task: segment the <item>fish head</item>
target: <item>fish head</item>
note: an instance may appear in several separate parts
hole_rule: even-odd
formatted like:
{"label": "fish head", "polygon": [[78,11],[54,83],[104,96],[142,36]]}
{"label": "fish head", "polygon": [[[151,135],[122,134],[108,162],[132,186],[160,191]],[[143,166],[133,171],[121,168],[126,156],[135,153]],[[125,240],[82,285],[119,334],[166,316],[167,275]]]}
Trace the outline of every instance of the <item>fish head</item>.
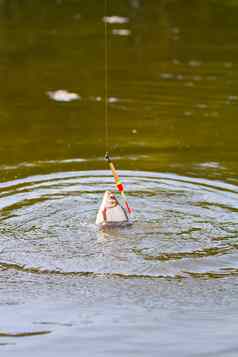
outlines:
{"label": "fish head", "polygon": [[115,226],[119,224],[126,223],[130,222],[129,221],[127,214],[125,210],[119,203],[113,191],[106,191],[104,194],[102,202],[98,212],[96,220],[96,224],[103,226]]}
{"label": "fish head", "polygon": [[119,203],[113,191],[106,191],[103,198],[103,203],[101,204],[105,207],[104,208],[108,209],[113,208],[119,205]]}

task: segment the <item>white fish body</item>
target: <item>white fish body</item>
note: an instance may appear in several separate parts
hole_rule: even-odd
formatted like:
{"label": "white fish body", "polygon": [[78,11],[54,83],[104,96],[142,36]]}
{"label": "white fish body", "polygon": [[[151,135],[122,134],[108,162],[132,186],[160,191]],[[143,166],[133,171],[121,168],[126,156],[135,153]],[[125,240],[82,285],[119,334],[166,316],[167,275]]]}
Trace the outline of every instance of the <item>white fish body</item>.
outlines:
{"label": "white fish body", "polygon": [[104,195],[103,200],[100,207],[97,215],[96,222],[97,225],[106,226],[121,225],[119,224],[130,223],[129,219],[125,210],[119,203],[114,194],[115,193],[109,192],[111,191],[106,191]]}

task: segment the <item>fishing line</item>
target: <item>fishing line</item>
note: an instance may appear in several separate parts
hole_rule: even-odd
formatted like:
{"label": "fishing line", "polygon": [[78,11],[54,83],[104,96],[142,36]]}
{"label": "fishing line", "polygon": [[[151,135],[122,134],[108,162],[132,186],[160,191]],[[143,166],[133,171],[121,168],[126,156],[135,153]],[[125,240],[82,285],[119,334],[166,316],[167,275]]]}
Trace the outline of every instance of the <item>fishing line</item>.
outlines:
{"label": "fishing line", "polygon": [[126,211],[130,214],[132,213],[132,209],[130,207],[124,191],[124,186],[120,178],[117,173],[114,165],[111,159],[108,151],[109,149],[109,111],[108,105],[109,103],[108,98],[109,76],[108,74],[109,70],[109,36],[108,25],[109,23],[108,10],[110,0],[104,0],[104,46],[105,50],[104,57],[105,64],[104,71],[104,111],[105,119],[104,117],[105,139],[105,148],[106,154],[105,158],[108,162],[114,177],[115,184],[118,190],[123,198]]}
{"label": "fishing line", "polygon": [[108,1],[110,0],[104,0],[104,46],[105,50],[104,57],[104,65],[105,63],[104,72],[104,120],[105,140],[105,151],[109,151],[109,121],[108,100],[108,81],[109,61],[109,54],[108,33]]}

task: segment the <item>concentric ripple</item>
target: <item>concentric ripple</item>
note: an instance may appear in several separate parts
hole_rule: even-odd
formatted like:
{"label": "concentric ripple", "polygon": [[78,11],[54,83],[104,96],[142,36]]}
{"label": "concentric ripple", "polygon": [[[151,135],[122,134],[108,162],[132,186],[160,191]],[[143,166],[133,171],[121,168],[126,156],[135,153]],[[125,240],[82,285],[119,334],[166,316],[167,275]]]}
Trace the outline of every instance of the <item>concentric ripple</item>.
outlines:
{"label": "concentric ripple", "polygon": [[113,187],[110,171],[89,171],[79,172],[75,171],[28,177],[0,184],[0,197],[1,219],[0,237],[1,241],[0,266],[2,270],[30,272],[34,274],[52,274],[96,276],[135,278],[186,277],[221,277],[238,273],[238,187],[224,182],[159,173],[122,171],[131,204],[135,209],[134,223],[130,228],[114,229],[104,232],[99,231],[95,224],[95,217],[104,191]]}

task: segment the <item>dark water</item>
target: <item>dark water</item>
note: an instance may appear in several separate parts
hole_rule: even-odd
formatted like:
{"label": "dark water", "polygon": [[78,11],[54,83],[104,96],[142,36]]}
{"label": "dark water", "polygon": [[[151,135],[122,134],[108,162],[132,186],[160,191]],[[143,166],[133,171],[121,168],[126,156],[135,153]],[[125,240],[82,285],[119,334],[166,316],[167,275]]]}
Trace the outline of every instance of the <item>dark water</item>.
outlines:
{"label": "dark water", "polygon": [[110,1],[107,20],[109,24],[109,118],[110,148],[125,183],[131,204],[135,209],[133,227],[100,232],[95,225],[95,217],[104,191],[113,187],[113,180],[103,159],[105,148],[104,105],[104,1],[60,0],[56,1],[0,0],[0,166],[1,170],[0,191],[0,356],[7,356],[177,356],[237,356],[238,290],[238,184],[237,142],[238,122],[238,34],[237,30],[238,0],[185,1],[133,0]]}

